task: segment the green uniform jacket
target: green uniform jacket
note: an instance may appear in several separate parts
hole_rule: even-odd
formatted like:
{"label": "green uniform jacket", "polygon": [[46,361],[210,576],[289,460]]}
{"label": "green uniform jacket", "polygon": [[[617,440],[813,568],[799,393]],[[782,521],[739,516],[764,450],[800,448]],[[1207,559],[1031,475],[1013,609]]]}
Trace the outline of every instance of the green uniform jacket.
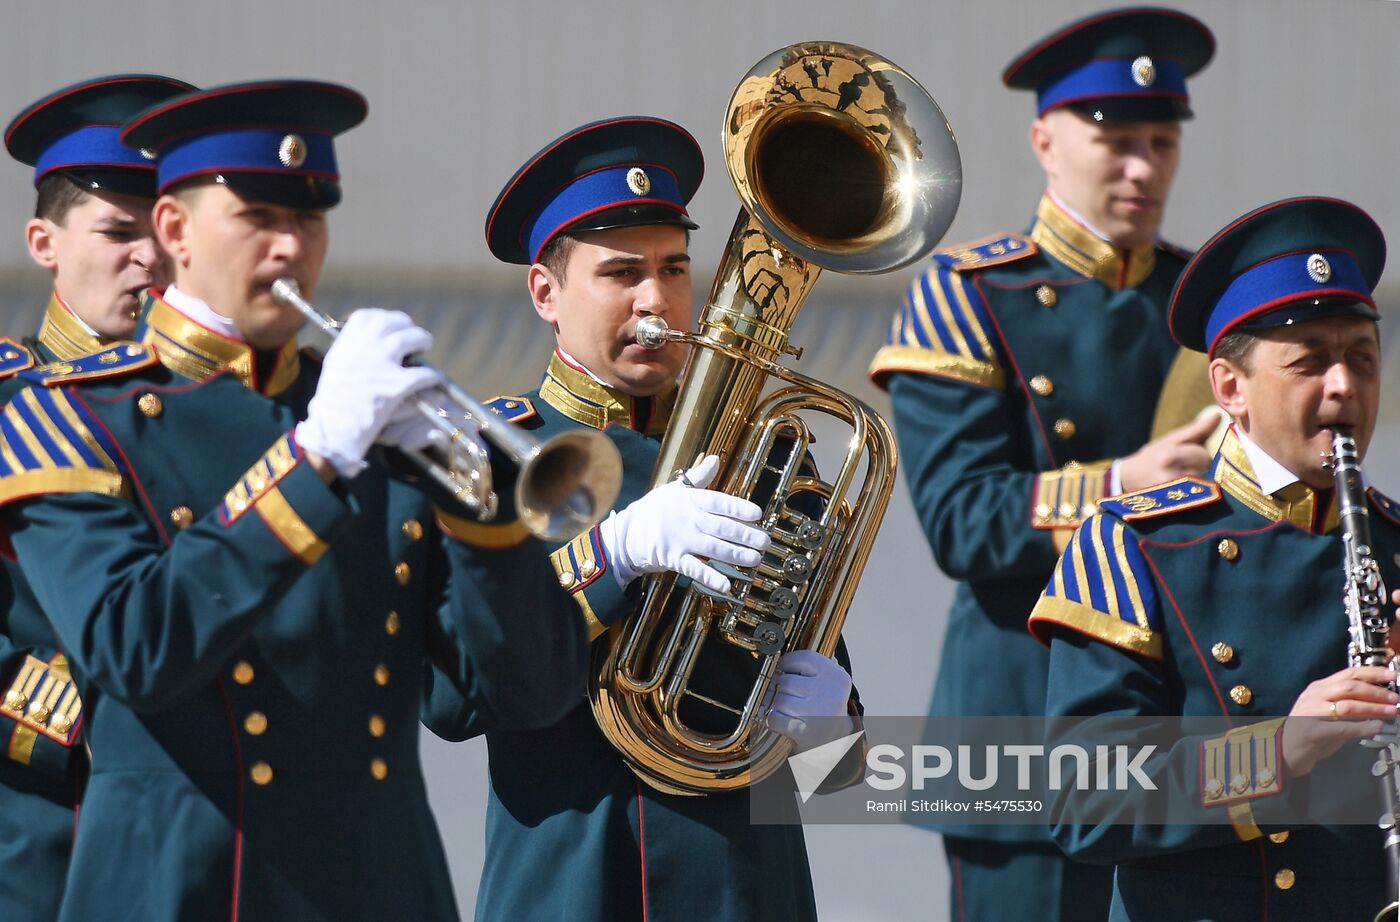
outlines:
{"label": "green uniform jacket", "polygon": [[267,357],[196,325],[157,299],[140,335],[154,347],[118,343],[88,358],[49,367],[4,410],[0,498],[17,556],[53,625],[81,690],[92,761],[61,917],[65,920],[456,919],[456,906],[418,763],[418,713],[426,662],[452,681],[484,727],[548,725],[573,704],[584,675],[587,643],[574,605],[559,589],[545,552],[513,520],[485,527],[434,509],[422,491],[376,462],[352,481],[326,485],[305,461],[292,433],[316,387],[320,367],[288,347]]}
{"label": "green uniform jacket", "polygon": [[[50,920],[57,919],[73,841],[77,804],[87,773],[82,731],[82,705],[54,633],[7,546],[0,553],[0,695],[0,729],[3,751],[0,755],[0,920]],[[39,364],[84,354],[101,346],[53,296],[38,335],[22,344],[0,338],[0,408],[23,387],[18,373]],[[64,700],[64,708],[56,712],[46,701]]]}
{"label": "green uniform jacket", "polygon": [[[1165,324],[1168,296],[1185,259],[1179,252],[1159,247],[1123,254],[1075,223],[1046,196],[1029,235],[995,237],[938,251],[895,317],[889,344],[873,360],[871,376],[891,394],[901,461],[924,532],[940,569],[959,583],[948,620],[929,713],[936,715],[1035,715],[1043,712],[1047,656],[1024,629],[1027,617],[1072,529],[1107,491],[1110,460],[1131,453],[1147,441],[1159,390],[1177,351]],[[943,832],[1004,841],[1047,841],[1041,827],[1001,825],[943,826]]]}
{"label": "green uniform jacket", "polygon": [[[814,919],[816,914],[804,839],[799,825],[752,825],[748,791],[699,797],[664,794],[637,778],[600,731],[582,690],[574,710],[549,728],[520,733],[487,728],[491,790],[487,815],[486,854],[476,910],[478,919],[567,919],[573,922],[614,922],[707,919]],[[620,448],[624,467],[623,488],[614,508],[623,508],[648,491],[675,391],[656,398],[631,398],[602,386],[555,355],[541,389],[523,398],[498,398],[492,407],[543,438],[583,426],[602,429]],[[635,609],[640,580],[620,590],[594,528],[554,552],[559,578],[572,592],[594,636]],[[467,736],[482,729],[464,718],[452,694],[439,694],[426,704],[424,720],[442,735]],[[843,648],[836,656],[848,668]],[[722,699],[736,700],[732,688]]]}
{"label": "green uniform jacket", "polygon": [[[1279,757],[1282,720],[1308,684],[1347,666],[1341,543],[1331,491],[1318,495],[1299,483],[1268,496],[1260,491],[1244,450],[1232,432],[1222,445],[1209,480],[1189,478],[1103,502],[1103,514],[1088,519],[1077,531],[1029,620],[1034,633],[1051,642],[1047,713],[1053,715],[1196,716],[1228,719],[1232,729],[1222,738],[1185,739],[1160,758],[1175,759],[1178,802],[1220,812],[1220,824],[1162,826],[1063,821],[1053,836],[1070,855],[1116,866],[1112,920],[1180,921],[1370,919],[1383,904],[1385,884],[1381,833],[1374,827],[1307,825],[1291,830],[1270,820],[1312,780],[1289,777]],[[1400,585],[1400,514],[1393,502],[1371,491],[1370,517],[1373,545],[1386,585]],[[1375,784],[1365,764],[1356,766],[1355,789],[1369,795]]]}

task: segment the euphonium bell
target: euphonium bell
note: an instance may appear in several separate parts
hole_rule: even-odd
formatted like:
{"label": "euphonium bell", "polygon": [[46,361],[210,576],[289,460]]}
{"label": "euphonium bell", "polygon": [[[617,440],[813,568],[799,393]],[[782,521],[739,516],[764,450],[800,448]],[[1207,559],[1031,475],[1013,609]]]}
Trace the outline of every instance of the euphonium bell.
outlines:
{"label": "euphonium bell", "polygon": [[[769,494],[759,525],[773,541],[758,567],[732,572],[733,596],[719,596],[693,584],[680,591],[674,573],[647,577],[640,611],[611,629],[598,649],[589,696],[600,728],[639,776],[663,790],[691,793],[731,790],[755,783],[780,765],[791,747],[762,720],[778,657],[791,650],[812,649],[830,657],[894,485],[897,449],[887,423],[861,401],[777,364],[783,353],[801,355],[787,340],[796,315],[822,268],[849,273],[876,273],[904,267],[927,254],[951,225],[961,195],[961,168],[956,142],[940,108],[908,73],[869,51],[838,43],[818,42],[789,46],[765,57],[743,78],[730,101],[723,134],[726,165],[743,204],[696,334],[668,329],[655,317],[638,325],[638,341],[653,348],[675,340],[695,346],[654,473],[653,487],[670,480],[701,454],[719,454],[722,466],[712,488],[747,498]],[[850,448],[832,479],[820,480],[802,465],[811,434],[803,413],[836,418],[851,429]],[[718,675],[743,677],[731,699],[692,680]],[[781,385],[764,396],[770,377]]]}

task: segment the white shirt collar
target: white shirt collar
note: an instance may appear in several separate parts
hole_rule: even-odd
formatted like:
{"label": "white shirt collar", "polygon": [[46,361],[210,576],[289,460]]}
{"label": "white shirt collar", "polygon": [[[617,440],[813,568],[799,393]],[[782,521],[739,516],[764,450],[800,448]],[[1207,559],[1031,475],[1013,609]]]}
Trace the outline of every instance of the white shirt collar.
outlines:
{"label": "white shirt collar", "polygon": [[1299,478],[1277,461],[1249,438],[1237,424],[1235,432],[1248,459],[1260,489],[1265,495],[1271,495],[1292,484],[1298,482]]}
{"label": "white shirt collar", "polygon": [[54,294],[59,303],[73,318],[85,332],[98,339],[105,338],[100,334],[68,305],[56,288]]}
{"label": "white shirt collar", "polygon": [[560,347],[556,346],[557,350],[566,363],[577,369],[582,371],[597,383],[612,390],[618,390],[615,386],[607,383],[600,378],[584,365]]}
{"label": "white shirt collar", "polygon": [[204,300],[180,291],[172,282],[162,295],[162,299],[173,308],[193,321],[226,337],[243,343],[244,338],[235,326],[234,321],[215,312]]}

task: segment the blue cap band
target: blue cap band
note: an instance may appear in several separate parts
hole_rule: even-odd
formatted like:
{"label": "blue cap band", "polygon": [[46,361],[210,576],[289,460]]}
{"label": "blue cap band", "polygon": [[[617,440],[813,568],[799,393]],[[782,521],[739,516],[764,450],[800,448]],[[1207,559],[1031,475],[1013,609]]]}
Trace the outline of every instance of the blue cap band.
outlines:
{"label": "blue cap band", "polygon": [[[1239,274],[1219,297],[1207,321],[1205,342],[1211,352],[1220,336],[1243,321],[1282,306],[1306,299],[1339,297],[1350,298],[1375,307],[1364,276],[1354,257],[1348,251],[1323,249],[1285,254],[1256,265]],[[1329,267],[1326,281],[1318,282],[1309,272],[1309,264],[1317,254],[1324,257]]]}
{"label": "blue cap band", "polygon": [[[533,220],[524,223],[522,230],[528,228],[528,250],[532,260],[538,259],[540,251],[562,229],[588,216],[611,208],[643,204],[658,204],[674,207],[679,214],[685,215],[684,201],[674,174],[662,166],[647,164],[628,164],[601,169],[573,180],[545,203]],[[627,179],[634,168],[645,172],[650,187],[642,194],[637,194]]]}
{"label": "blue cap band", "polygon": [[107,125],[88,125],[62,136],[47,146],[35,163],[35,182],[36,186],[47,174],[57,170],[73,168],[130,168],[154,170],[156,166],[137,151],[122,144],[119,138],[121,126]]}
{"label": "blue cap band", "polygon": [[[161,151],[158,164],[158,186],[161,192],[182,179],[216,172],[277,174],[339,179],[332,138],[329,134],[268,129],[247,129],[201,135],[183,143],[177,142]],[[294,135],[304,144],[303,159],[294,166],[282,162],[284,140]]]}
{"label": "blue cap band", "polygon": [[1061,75],[1038,88],[1039,114],[1070,103],[1110,98],[1178,98],[1184,101],[1188,100],[1184,68],[1179,61],[1165,58],[1149,58],[1153,73],[1150,81],[1143,85],[1135,77],[1135,62],[1141,58],[1097,58]]}

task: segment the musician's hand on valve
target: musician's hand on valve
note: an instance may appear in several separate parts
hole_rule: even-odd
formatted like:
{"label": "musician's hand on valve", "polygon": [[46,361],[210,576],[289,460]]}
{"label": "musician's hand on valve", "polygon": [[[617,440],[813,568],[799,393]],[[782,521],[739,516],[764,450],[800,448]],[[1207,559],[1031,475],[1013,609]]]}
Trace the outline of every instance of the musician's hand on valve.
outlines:
{"label": "musician's hand on valve", "polygon": [[1220,422],[1217,414],[1202,414],[1193,421],[1169,432],[1146,444],[1133,454],[1118,461],[1118,473],[1123,491],[1137,490],[1184,476],[1202,474],[1210,464],[1211,455],[1202,445]]}
{"label": "musician's hand on valve", "polygon": [[[1320,761],[1336,752],[1349,741],[1375,736],[1383,730],[1382,720],[1395,719],[1400,698],[1386,687],[1395,677],[1395,673],[1385,667],[1357,666],[1346,668],[1309,684],[1295,702],[1288,716],[1283,733],[1282,751],[1285,765],[1292,775],[1306,775]],[[1298,721],[1293,718],[1320,718]]]}
{"label": "musician's hand on valve", "polygon": [[[452,447],[449,443],[453,440],[472,442],[485,452],[486,446],[475,421],[460,413],[441,418],[458,431],[455,437],[431,421],[417,405],[420,400],[435,408],[452,408],[452,401],[442,387],[431,387],[404,400],[394,412],[377,440],[381,444],[407,451],[434,449],[445,454]],[[465,450],[459,443],[457,450]]]}
{"label": "musician's hand on valve", "polygon": [[416,325],[405,313],[371,308],[357,311],[350,316],[325,356],[318,387],[309,404],[307,418],[296,427],[296,439],[314,465],[319,459],[330,465],[341,477],[352,478],[366,466],[365,455],[398,411],[412,403],[413,395],[438,383],[440,375],[433,369],[403,366],[406,358],[431,348],[432,335]]}
{"label": "musician's hand on valve", "polygon": [[763,513],[757,505],[737,497],[707,489],[718,469],[718,457],[707,456],[685,474],[685,479],[668,482],[644,495],[621,511],[612,513],[599,527],[600,538],[619,584],[625,586],[642,573],[670,571],[684,575],[716,592],[729,593],[731,580],[699,558],[744,567],[757,565],[770,540],[766,532],[743,523],[757,521]]}
{"label": "musician's hand on valve", "polygon": [[770,689],[771,707],[767,720],[769,728],[792,740],[799,751],[810,749],[846,735],[853,726],[848,708],[852,682],[850,675],[833,659],[811,650],[797,650],[785,654],[778,660],[776,678]]}

